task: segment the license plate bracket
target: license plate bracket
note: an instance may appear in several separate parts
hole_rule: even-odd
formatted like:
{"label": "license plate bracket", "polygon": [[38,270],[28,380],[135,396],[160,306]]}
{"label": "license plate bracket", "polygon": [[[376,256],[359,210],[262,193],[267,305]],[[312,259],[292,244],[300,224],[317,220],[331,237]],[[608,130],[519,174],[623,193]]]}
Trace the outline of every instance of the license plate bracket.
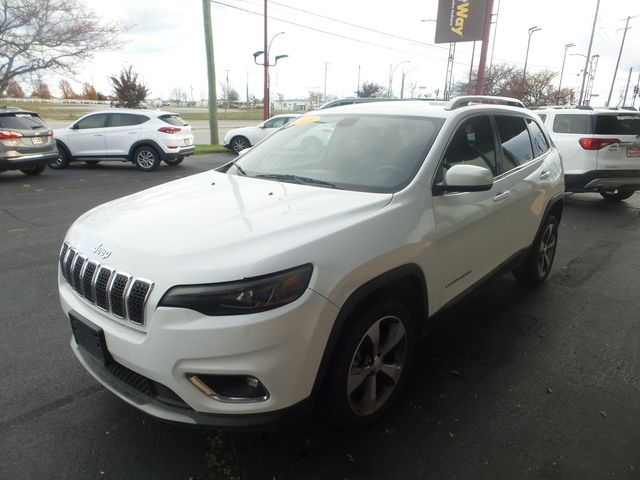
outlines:
{"label": "license plate bracket", "polygon": [[42,138],[40,137],[33,137],[32,139],[32,143],[35,144],[42,144],[43,142]]}
{"label": "license plate bracket", "polygon": [[72,315],[69,315],[74,338],[79,348],[86,352],[101,363],[106,366],[113,362],[113,359],[108,351],[103,330],[89,321]]}
{"label": "license plate bracket", "polygon": [[640,157],[640,146],[629,146],[628,148],[627,146],[627,151],[626,153],[627,157]]}

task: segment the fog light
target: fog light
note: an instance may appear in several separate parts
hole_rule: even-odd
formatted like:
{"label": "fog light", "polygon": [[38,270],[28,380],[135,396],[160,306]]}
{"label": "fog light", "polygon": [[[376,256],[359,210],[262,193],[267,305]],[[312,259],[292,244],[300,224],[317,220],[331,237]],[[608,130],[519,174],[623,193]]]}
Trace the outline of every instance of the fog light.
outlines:
{"label": "fog light", "polygon": [[187,378],[196,388],[209,397],[222,402],[233,403],[238,403],[259,402],[266,401],[269,397],[269,393],[259,380],[253,376],[243,375],[206,375],[202,374],[196,375],[188,374]]}

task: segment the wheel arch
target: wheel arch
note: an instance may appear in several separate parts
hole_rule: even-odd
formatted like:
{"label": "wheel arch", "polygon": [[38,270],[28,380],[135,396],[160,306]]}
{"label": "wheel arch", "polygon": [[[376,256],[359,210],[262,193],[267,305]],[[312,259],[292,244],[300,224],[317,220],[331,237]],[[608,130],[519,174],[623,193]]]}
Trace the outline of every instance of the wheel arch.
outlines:
{"label": "wheel arch", "polygon": [[149,139],[143,139],[135,142],[130,146],[128,157],[131,162],[135,162],[133,156],[136,150],[141,147],[145,146],[149,146],[153,148],[159,156],[161,160],[165,158],[165,153],[161,147],[156,141]]}
{"label": "wheel arch", "polygon": [[339,340],[341,336],[349,324],[349,320],[360,311],[379,301],[393,299],[400,301],[407,307],[415,324],[418,339],[426,328],[428,317],[428,291],[425,277],[420,267],[415,264],[407,264],[393,269],[370,280],[354,291],[343,304],[331,330],[315,380],[311,395],[314,400],[318,398],[323,386],[328,368]]}
{"label": "wheel arch", "polygon": [[73,156],[69,148],[63,140],[56,138],[55,139],[56,145],[58,149],[62,149],[66,152],[70,159],[73,157]]}

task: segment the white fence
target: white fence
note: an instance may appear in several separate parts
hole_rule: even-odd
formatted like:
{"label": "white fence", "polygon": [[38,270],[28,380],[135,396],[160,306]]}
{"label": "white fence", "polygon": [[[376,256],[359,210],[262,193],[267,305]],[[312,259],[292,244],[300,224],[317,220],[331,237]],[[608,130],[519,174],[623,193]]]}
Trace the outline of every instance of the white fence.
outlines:
{"label": "white fence", "polygon": [[61,104],[84,105],[109,105],[111,101],[105,100],[95,100],[73,99],[58,99],[54,98],[50,99],[28,98],[20,98],[2,97],[0,100],[3,101],[29,103],[52,104]]}

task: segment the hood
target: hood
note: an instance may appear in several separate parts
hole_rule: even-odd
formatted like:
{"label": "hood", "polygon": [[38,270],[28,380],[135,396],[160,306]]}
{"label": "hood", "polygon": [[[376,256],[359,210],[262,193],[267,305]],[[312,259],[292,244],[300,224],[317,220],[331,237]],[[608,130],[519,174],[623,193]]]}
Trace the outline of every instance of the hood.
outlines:
{"label": "hood", "polygon": [[69,230],[67,239],[76,249],[90,258],[137,277],[143,277],[153,281],[169,277],[172,284],[221,282],[244,278],[253,266],[264,259],[282,256],[282,270],[296,265],[287,264],[287,251],[318,239],[358,222],[368,214],[387,205],[393,195],[340,190],[236,176],[210,171],[165,184],[97,207],[80,217]]}

